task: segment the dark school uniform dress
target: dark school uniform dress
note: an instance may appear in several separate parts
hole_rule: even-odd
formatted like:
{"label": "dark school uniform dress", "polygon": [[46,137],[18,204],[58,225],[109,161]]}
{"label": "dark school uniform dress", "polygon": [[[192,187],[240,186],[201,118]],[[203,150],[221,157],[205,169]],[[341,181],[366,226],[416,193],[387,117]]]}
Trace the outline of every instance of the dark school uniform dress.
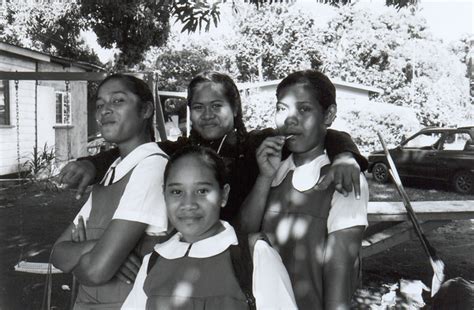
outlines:
{"label": "dark school uniform dress", "polygon": [[[150,255],[145,256],[143,263],[138,273],[132,291],[123,305],[122,310],[163,310],[248,310],[249,306],[234,271],[230,250],[230,246],[239,244],[234,228],[225,221],[221,221],[225,229],[221,233],[191,244],[181,240],[181,235],[177,233],[167,241],[155,247],[155,251],[159,254],[151,268],[148,267]],[[253,257],[252,291],[254,296],[257,309],[288,310],[295,310],[296,306],[293,293],[288,275],[276,251],[265,241],[257,241],[254,246]]]}
{"label": "dark school uniform dress", "polygon": [[[88,239],[100,239],[105,230],[109,225],[116,210],[123,192],[131,176],[132,170],[124,177],[117,182],[107,186],[99,185],[101,184],[94,185],[92,192],[92,206],[90,217],[87,226],[86,231]],[[114,277],[108,283],[98,286],[92,286],[79,285],[79,288],[74,310],[91,309],[119,309],[132,288],[132,284],[128,284]]]}
{"label": "dark school uniform dress", "polygon": [[[155,189],[161,186],[163,177],[159,170],[163,171],[167,161],[166,157],[154,142],[140,145],[136,148],[122,160],[118,160],[112,164],[107,175],[104,179],[106,185],[101,183],[94,185],[89,199],[76,217],[75,223],[79,215],[83,216],[86,221],[86,233],[89,240],[100,239],[113,219],[122,219],[141,222],[148,224],[146,234],[157,235],[167,231],[167,219],[163,196],[161,191]],[[128,284],[113,277],[109,282],[98,286],[88,286],[79,284],[78,293],[74,307],[75,310],[96,309],[120,309],[134,284]],[[148,173],[149,169],[153,169],[153,174]]]}
{"label": "dark school uniform dress", "polygon": [[[273,246],[277,249],[290,276],[298,308],[304,310],[309,309],[324,310],[323,268],[325,261],[328,230],[328,219],[330,215],[335,188],[331,186],[324,191],[311,189],[320,177],[325,175],[329,167],[329,160],[326,155],[322,155],[302,169],[294,170],[294,164],[291,157],[282,163],[273,182],[267,201],[266,208],[262,224],[262,230],[270,239]],[[356,218],[365,225],[366,221],[363,212]],[[354,275],[359,276],[358,263],[354,267]],[[355,278],[354,285],[359,281]],[[354,224],[346,223],[349,227]]]}

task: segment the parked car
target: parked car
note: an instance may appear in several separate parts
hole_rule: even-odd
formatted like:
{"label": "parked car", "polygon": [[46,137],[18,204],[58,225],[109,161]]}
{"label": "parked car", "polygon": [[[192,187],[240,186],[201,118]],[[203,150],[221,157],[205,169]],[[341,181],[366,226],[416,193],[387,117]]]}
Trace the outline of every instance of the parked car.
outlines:
{"label": "parked car", "polygon": [[[419,178],[436,181],[441,181],[450,183],[457,192],[466,194],[473,192],[474,184],[474,125],[469,127],[449,128],[435,128],[429,127],[421,130],[412,136],[405,140],[397,147],[389,150],[399,173],[401,177]],[[389,180],[388,164],[383,151],[377,151],[371,153],[368,158],[369,162],[369,166],[368,171],[371,172],[376,181],[383,183]]]}

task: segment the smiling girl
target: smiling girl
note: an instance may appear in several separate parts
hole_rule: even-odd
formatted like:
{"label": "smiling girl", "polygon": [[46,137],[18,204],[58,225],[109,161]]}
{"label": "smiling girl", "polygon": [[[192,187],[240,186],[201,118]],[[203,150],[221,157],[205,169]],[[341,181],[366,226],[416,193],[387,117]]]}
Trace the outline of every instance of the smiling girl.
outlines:
{"label": "smiling girl", "polygon": [[[167,229],[167,218],[162,193],[155,188],[162,186],[163,172],[168,159],[153,140],[153,121],[154,107],[152,93],[145,82],[132,76],[117,74],[108,77],[99,85],[96,102],[96,116],[102,135],[106,141],[116,144],[121,156],[113,162],[103,180],[94,186],[91,194],[74,221],[57,240],[53,249],[52,261],[55,266],[65,272],[72,272],[80,283],[79,290],[74,309],[119,309],[133,285],[120,281],[115,275],[120,275],[119,269],[126,260],[134,254],[142,256],[153,248],[138,246],[140,240],[144,240],[144,233],[150,236],[163,234]],[[140,262],[136,261],[130,268],[138,270]],[[125,267],[121,272],[128,272]]]}
{"label": "smiling girl", "polygon": [[[276,124],[282,136],[267,138],[257,150],[257,158],[260,172],[254,187],[246,201],[243,211],[248,231],[256,231],[260,229],[271,237],[272,243],[279,252],[291,278],[297,303],[299,309],[349,309],[351,298],[359,279],[360,273],[359,251],[364,230],[367,225],[368,186],[364,176],[360,174],[361,196],[358,200],[352,192],[347,197],[335,191],[334,186],[318,191],[312,189],[318,180],[328,172],[329,162],[324,143],[328,129],[336,115],[335,87],[325,75],[316,71],[308,70],[291,73],[277,86]],[[292,153],[288,158],[282,161],[282,150],[284,144]]]}
{"label": "smiling girl", "polygon": [[[178,151],[171,157],[165,170],[164,181],[164,193],[169,219],[178,232],[167,241],[156,245],[153,253],[145,257],[132,291],[121,309],[205,309],[209,310],[268,309],[296,309],[292,290],[288,275],[276,251],[272,249],[266,241],[254,237],[249,241],[238,236],[231,225],[219,219],[220,210],[226,206],[230,189],[227,183],[224,162],[215,152],[207,148],[191,146]],[[248,251],[248,260],[243,259]]]}
{"label": "smiling girl", "polygon": [[[198,74],[189,84],[187,97],[192,127],[190,137],[181,137],[176,141],[162,141],[157,143],[169,156],[179,149],[187,145],[199,145],[211,148],[224,158],[226,165],[230,172],[230,178],[229,182],[232,189],[229,198],[228,206],[221,213],[221,218],[232,223],[236,224],[236,217],[242,203],[254,184],[258,173],[258,167],[255,157],[255,152],[257,148],[266,137],[276,135],[275,130],[269,128],[247,132],[243,119],[241,98],[239,90],[230,76],[219,72],[211,71],[205,71]],[[328,185],[332,180],[337,184],[336,188],[341,191],[343,187],[349,192],[354,187],[354,192],[359,193],[359,164],[364,171],[368,163],[358,152],[357,148],[347,133],[329,130],[326,137],[325,144],[329,156],[334,162],[325,180]],[[88,158],[70,163],[63,168],[60,175],[61,181],[71,185],[79,185],[79,193],[97,176],[96,181],[103,177],[104,171],[118,155],[116,149]]]}

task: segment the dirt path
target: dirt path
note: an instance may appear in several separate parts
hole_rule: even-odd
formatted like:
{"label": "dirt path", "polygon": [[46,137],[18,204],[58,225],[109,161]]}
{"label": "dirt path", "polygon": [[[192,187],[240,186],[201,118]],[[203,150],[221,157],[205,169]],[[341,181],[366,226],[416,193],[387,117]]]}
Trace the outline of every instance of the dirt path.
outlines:
{"label": "dirt path", "polygon": [[[31,261],[47,262],[52,244],[73,218],[83,202],[73,200],[74,192],[67,190],[59,192],[42,191],[38,186],[27,186],[0,190],[0,310],[16,310],[41,309],[45,276],[26,273],[15,272],[13,267],[22,257]],[[401,278],[421,280],[430,287],[432,275],[429,264],[417,240],[413,240],[366,259],[363,263],[363,286],[357,291],[354,301],[354,309],[378,309],[382,295],[388,291],[388,286],[398,282]],[[457,221],[429,233],[428,237],[446,263],[450,275],[463,277],[474,281],[474,223],[470,221]],[[62,289],[62,285],[71,285],[71,276],[60,274],[53,276],[53,288],[52,305],[60,309],[66,309],[69,301],[70,292]],[[440,190],[432,190],[408,188],[410,196],[432,200],[453,199],[454,194]],[[371,183],[371,200],[390,200],[395,197],[390,186],[381,186]],[[474,199],[470,196],[454,196],[460,199]],[[428,301],[429,293],[423,296]],[[400,305],[396,308],[404,308]]]}

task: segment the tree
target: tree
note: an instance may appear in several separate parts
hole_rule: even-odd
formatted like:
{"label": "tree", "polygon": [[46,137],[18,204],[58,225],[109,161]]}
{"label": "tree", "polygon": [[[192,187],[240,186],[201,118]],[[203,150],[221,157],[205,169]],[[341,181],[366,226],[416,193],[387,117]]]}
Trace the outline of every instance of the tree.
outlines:
{"label": "tree", "polygon": [[162,49],[156,58],[156,64],[155,68],[159,74],[159,81],[158,81],[160,89],[172,91],[186,91],[190,80],[201,71],[214,69],[214,64],[209,59],[209,51],[206,47],[190,46],[185,49],[179,50],[172,50],[168,47]]}
{"label": "tree", "polygon": [[122,68],[130,66],[140,62],[143,58],[143,52],[151,46],[159,46],[164,44],[168,38],[170,12],[166,6],[158,4],[154,1],[141,0],[132,2],[123,0],[119,1],[105,1],[83,0],[80,7],[80,14],[86,21],[86,26],[90,28],[97,36],[99,45],[105,48],[117,47],[121,52],[116,63],[116,68]]}
{"label": "tree", "polygon": [[427,29],[426,22],[417,15],[415,11],[404,9],[398,10],[391,8],[376,12],[372,10],[355,7],[346,7],[338,10],[338,16],[331,20],[327,28],[318,32],[324,70],[331,76],[350,82],[355,82],[380,88],[385,91],[378,99],[387,103],[414,108],[421,125],[455,125],[473,118],[468,98],[468,80],[465,76],[467,66],[446,45],[432,37]]}
{"label": "tree", "polygon": [[251,10],[247,13],[241,15],[238,22],[238,35],[230,41],[227,48],[235,51],[236,62],[240,73],[238,79],[242,81],[258,80],[259,73],[265,80],[280,79],[290,71],[310,66],[317,68],[320,65],[318,51],[314,49],[305,49],[302,45],[312,41],[314,20],[303,14],[290,13],[285,6],[274,6],[266,10]]}
{"label": "tree", "polygon": [[9,2],[7,7],[6,22],[0,25],[1,31],[0,40],[21,46],[38,50],[50,54],[98,64],[100,63],[97,55],[85,43],[79,36],[80,32],[85,26],[79,16],[77,6],[73,4],[30,5],[14,3]]}

